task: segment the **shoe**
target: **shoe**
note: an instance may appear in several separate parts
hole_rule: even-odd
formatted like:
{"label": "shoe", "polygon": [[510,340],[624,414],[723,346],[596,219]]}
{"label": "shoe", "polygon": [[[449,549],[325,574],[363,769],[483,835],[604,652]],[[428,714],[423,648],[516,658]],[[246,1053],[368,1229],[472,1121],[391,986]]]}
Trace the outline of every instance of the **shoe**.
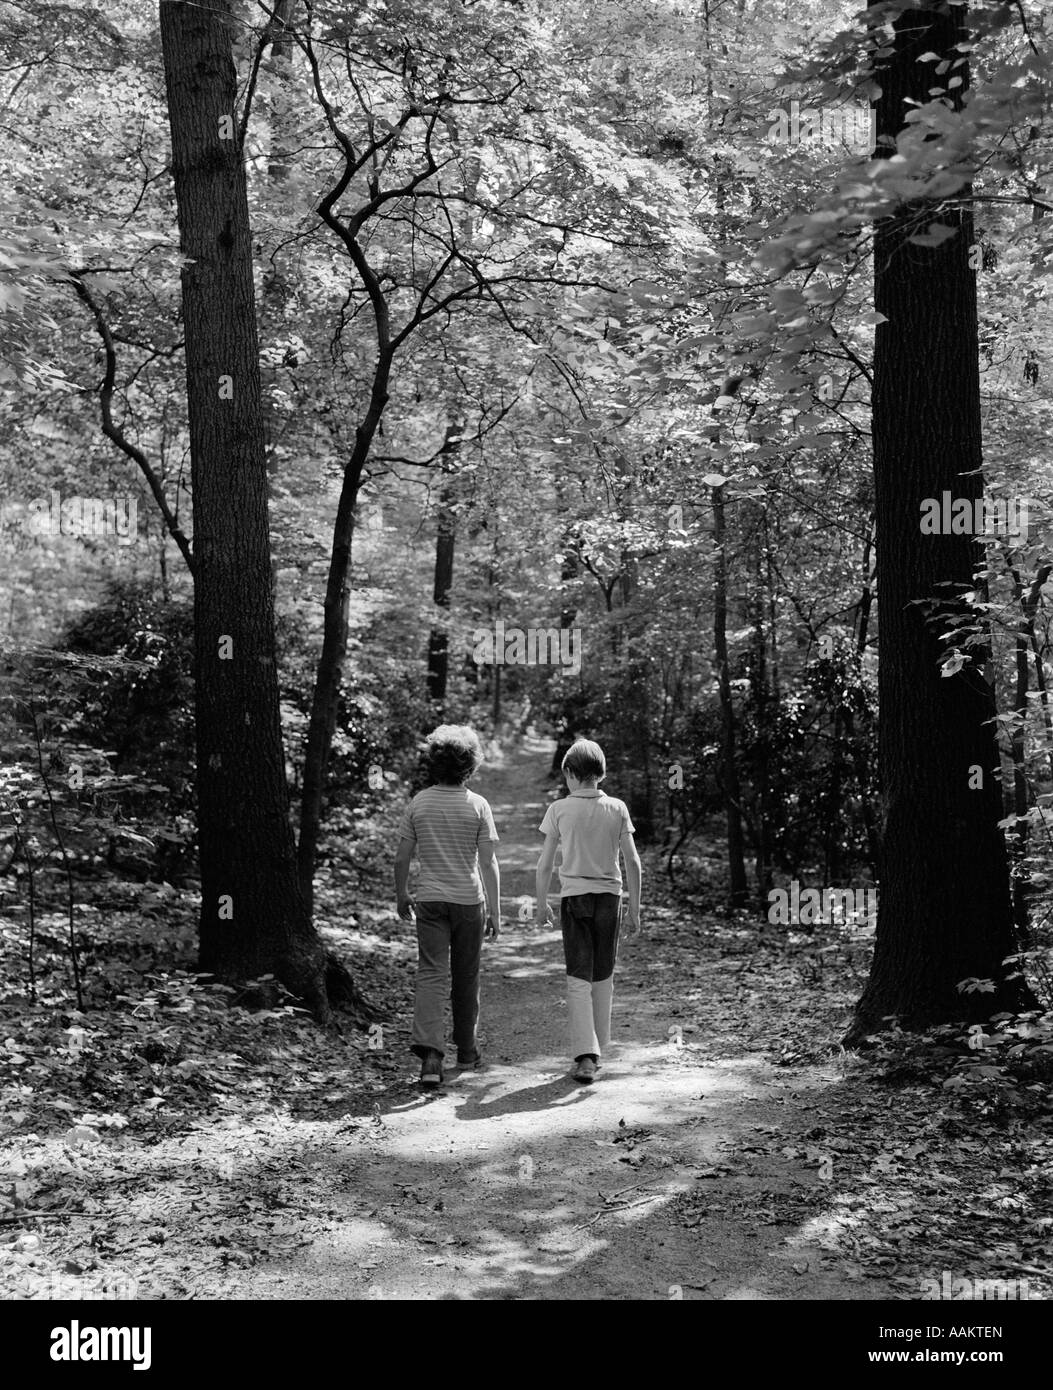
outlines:
{"label": "shoe", "polygon": [[576,1064],[572,1074],[573,1079],[583,1083],[590,1084],[595,1079],[597,1068],[597,1059],[588,1053],[574,1060]]}
{"label": "shoe", "polygon": [[430,1087],[436,1087],[442,1084],[443,1074],[442,1057],[440,1053],[434,1050],[429,1050],[425,1055],[422,1066],[420,1080],[422,1085]]}
{"label": "shoe", "polygon": [[458,1051],[457,1060],[457,1065],[458,1069],[467,1070],[475,1070],[480,1068],[482,1064],[482,1058],[480,1052],[477,1050],[470,1054],[463,1054]]}

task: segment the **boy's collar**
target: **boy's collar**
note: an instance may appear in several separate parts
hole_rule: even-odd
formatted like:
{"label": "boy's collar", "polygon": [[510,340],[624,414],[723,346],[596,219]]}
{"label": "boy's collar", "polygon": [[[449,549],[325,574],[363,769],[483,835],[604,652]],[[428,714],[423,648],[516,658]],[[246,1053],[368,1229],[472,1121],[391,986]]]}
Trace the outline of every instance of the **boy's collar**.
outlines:
{"label": "boy's collar", "polygon": [[569,792],[569,796],[576,796],[597,797],[603,794],[602,789],[597,787],[593,788],[579,788]]}

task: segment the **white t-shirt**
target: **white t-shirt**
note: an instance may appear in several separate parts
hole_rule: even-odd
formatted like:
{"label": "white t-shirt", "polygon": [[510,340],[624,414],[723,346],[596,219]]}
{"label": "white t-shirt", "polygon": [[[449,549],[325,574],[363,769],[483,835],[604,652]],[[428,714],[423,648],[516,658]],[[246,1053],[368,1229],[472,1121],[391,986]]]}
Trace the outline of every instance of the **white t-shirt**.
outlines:
{"label": "white t-shirt", "polygon": [[544,834],[556,830],[563,859],[559,867],[561,894],[566,897],[588,893],[622,893],[622,881],[618,855],[621,836],[634,831],[627,807],[621,800],[607,796],[602,790],[585,788],[572,792],[565,798],[550,804],[539,828]]}

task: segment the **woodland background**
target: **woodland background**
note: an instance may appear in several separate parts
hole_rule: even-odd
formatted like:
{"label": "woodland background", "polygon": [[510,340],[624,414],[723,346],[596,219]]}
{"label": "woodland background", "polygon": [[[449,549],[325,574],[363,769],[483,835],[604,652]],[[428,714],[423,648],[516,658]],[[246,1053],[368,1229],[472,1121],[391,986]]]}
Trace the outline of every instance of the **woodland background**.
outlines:
{"label": "woodland background", "polygon": [[[482,1],[54,4],[0,3],[0,166],[8,211],[0,237],[0,623],[4,685],[0,780],[1,1096],[15,1148],[48,1131],[39,1106],[59,1094],[75,1133],[151,1125],[188,1059],[208,1078],[209,1031],[269,1024],[308,1050],[355,1046],[367,1090],[406,1062],[364,1054],[368,1030],[404,1010],[409,976],[385,955],[394,827],[418,780],[421,736],[441,719],[475,725],[496,768],[548,738],[532,778],[555,794],[561,751],[580,733],[605,746],[610,790],[630,803],[663,936],[702,929],[718,964],[748,941],[774,989],[771,1034],[787,1057],[778,1009],[821,998],[811,1037],[795,1033],[789,1061],[836,1056],[964,1107],[980,1143],[1016,1145],[1009,1207],[1045,1251],[1051,1020],[1053,717],[1050,707],[1050,62],[1047,7],[1030,4],[639,3]],[[1027,535],[923,535],[919,509],[948,489],[955,497],[1027,500]],[[581,669],[475,663],[476,634],[496,625],[580,632]],[[771,925],[770,893],[799,885],[878,889],[878,918]],[[515,871],[505,880],[510,924],[533,915]],[[10,1225],[33,1204],[15,1182]]]}

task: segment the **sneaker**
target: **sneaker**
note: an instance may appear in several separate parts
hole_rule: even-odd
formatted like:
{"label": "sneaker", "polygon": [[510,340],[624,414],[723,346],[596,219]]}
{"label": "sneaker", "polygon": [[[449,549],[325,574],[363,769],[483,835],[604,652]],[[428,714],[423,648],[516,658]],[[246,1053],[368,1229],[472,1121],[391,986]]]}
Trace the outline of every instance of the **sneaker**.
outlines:
{"label": "sneaker", "polygon": [[457,1065],[459,1069],[466,1070],[475,1070],[480,1068],[482,1064],[482,1058],[480,1052],[477,1050],[469,1054],[463,1054],[458,1051],[457,1060]]}
{"label": "sneaker", "polygon": [[574,1080],[587,1084],[592,1083],[595,1078],[597,1067],[597,1059],[589,1053],[575,1059],[575,1067],[572,1074]]}
{"label": "sneaker", "polygon": [[420,1079],[422,1085],[430,1087],[436,1087],[442,1084],[443,1074],[442,1057],[440,1053],[434,1050],[429,1050],[423,1060]]}

